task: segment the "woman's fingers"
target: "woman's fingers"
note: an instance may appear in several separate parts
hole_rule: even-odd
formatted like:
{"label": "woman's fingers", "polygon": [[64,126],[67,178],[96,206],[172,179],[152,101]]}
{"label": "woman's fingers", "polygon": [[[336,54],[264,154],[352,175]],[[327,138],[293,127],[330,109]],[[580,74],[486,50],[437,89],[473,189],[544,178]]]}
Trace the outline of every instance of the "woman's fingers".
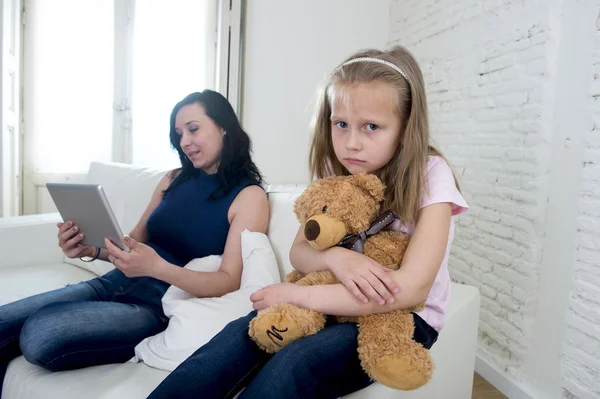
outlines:
{"label": "woman's fingers", "polygon": [[79,229],[76,225],[72,227],[63,231],[64,232],[59,235],[59,244],[65,244],[75,236],[79,233]]}

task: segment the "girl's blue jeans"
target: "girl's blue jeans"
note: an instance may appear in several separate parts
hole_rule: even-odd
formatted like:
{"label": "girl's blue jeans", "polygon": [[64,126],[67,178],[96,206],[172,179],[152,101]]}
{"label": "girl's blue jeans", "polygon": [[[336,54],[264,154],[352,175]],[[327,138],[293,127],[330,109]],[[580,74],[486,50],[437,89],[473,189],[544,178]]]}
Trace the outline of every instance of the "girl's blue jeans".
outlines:
{"label": "girl's blue jeans", "polygon": [[[255,310],[248,315],[230,323],[208,343],[199,349],[187,359],[162,382],[149,397],[149,399],[174,398],[182,399],[187,398],[220,399],[231,398],[245,387],[239,398],[281,399],[290,398],[337,398],[369,386],[372,382],[361,367],[357,351],[358,330],[355,323],[329,324],[317,334],[297,340],[273,355],[263,352],[248,335],[249,322],[256,314]],[[429,349],[437,338],[437,332],[415,314],[415,339]]]}

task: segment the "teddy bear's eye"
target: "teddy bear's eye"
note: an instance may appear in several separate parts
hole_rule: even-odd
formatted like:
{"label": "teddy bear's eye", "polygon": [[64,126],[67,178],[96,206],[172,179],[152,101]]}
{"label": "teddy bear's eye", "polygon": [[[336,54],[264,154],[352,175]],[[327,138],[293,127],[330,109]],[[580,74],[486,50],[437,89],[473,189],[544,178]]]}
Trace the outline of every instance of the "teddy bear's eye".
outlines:
{"label": "teddy bear's eye", "polygon": [[326,213],[328,208],[326,207],[328,206],[324,206],[322,209],[322,212],[325,213]]}

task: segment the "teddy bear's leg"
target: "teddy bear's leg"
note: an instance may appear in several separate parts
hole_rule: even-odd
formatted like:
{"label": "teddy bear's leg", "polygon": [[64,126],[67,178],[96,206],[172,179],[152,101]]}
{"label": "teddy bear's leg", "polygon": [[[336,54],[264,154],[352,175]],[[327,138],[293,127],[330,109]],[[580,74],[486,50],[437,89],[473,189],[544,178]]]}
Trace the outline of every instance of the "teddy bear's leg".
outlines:
{"label": "teddy bear's leg", "polygon": [[317,333],[324,327],[326,319],[322,313],[288,304],[278,304],[258,312],[257,316],[250,322],[249,331],[249,335],[257,344],[261,348],[269,353],[275,353],[292,342],[300,338]]}
{"label": "teddy bear's leg", "polygon": [[402,390],[414,390],[426,384],[431,378],[434,367],[429,351],[412,339],[414,331],[414,320],[412,314],[404,310],[397,310],[387,313],[370,315],[361,317],[359,324],[358,349],[361,364],[370,377],[391,388]]}
{"label": "teddy bear's leg", "polygon": [[[302,337],[314,334],[324,327],[326,319],[322,313],[288,304],[278,304],[258,312],[257,316],[250,323],[249,335],[262,349],[269,353],[275,353],[290,343]],[[286,279],[294,278],[296,284],[306,286],[312,285],[333,284],[339,282],[334,274],[328,271],[315,272],[305,275],[292,271]]]}

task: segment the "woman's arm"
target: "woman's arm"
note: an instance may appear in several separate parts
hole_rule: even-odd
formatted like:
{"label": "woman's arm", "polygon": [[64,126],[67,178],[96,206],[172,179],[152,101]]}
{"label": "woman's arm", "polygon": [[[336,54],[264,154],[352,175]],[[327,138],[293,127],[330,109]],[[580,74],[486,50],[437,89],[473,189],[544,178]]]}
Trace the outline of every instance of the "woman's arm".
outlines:
{"label": "woman's arm", "polygon": [[[148,240],[148,236],[146,228],[148,219],[151,213],[156,209],[163,199],[163,191],[167,189],[179,171],[177,170],[173,170],[168,172],[162,177],[154,191],[150,200],[146,208],[135,227],[130,231],[129,236],[139,243],[143,243]],[[98,257],[99,260],[108,261],[109,253],[107,249],[102,248]],[[96,255],[97,251],[97,247],[92,247],[89,252],[82,255],[92,257]]]}
{"label": "woman's arm", "polygon": [[381,313],[396,309],[403,309],[415,306],[425,301],[430,291],[445,254],[450,226],[452,209],[450,203],[439,203],[420,209],[414,232],[410,241],[400,269],[387,274],[393,279],[400,289],[393,296],[395,301],[382,304],[375,301],[361,302],[342,284],[302,287],[289,284],[278,287],[267,287],[253,295],[252,299],[255,303],[255,308],[262,309],[276,303],[286,302],[332,315],[357,316],[373,313]]}
{"label": "woman's arm", "polygon": [[242,271],[241,234],[246,228],[250,231],[265,233],[269,222],[269,208],[266,194],[263,189],[257,186],[249,186],[242,190],[237,196],[230,207],[228,214],[230,225],[220,269],[216,272],[201,272],[185,269],[169,263],[161,259],[154,277],[177,287],[197,297],[218,297],[239,289]]}

